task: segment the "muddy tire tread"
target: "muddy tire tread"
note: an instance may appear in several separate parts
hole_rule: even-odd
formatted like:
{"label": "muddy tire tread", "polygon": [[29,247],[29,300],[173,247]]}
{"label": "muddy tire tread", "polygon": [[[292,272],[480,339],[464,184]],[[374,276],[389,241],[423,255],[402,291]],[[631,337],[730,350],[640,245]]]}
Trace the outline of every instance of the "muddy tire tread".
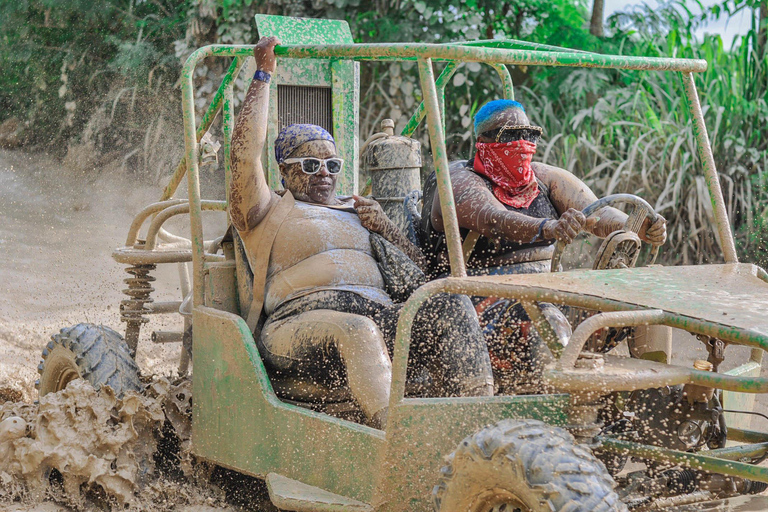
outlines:
{"label": "muddy tire tread", "polygon": [[132,356],[130,350],[121,335],[109,327],[86,323],[81,324],[61,329],[59,333],[52,336],[51,340],[43,351],[43,359],[38,368],[41,375],[47,357],[57,344],[72,352],[81,376],[98,389],[103,385],[108,385],[119,397],[128,391],[142,392],[143,388],[139,376],[139,369]]}
{"label": "muddy tire tread", "polygon": [[[627,508],[614,491],[615,483],[603,464],[586,448],[575,444],[573,436],[563,429],[550,426],[538,420],[503,420],[464,439],[457,449],[446,458],[448,465],[442,468],[439,481],[433,490],[433,501],[436,512],[444,512],[456,504],[447,504],[448,494],[468,491],[466,476],[481,465],[492,464],[496,467],[502,467],[506,464],[522,481],[516,484],[527,486],[529,495],[536,496],[543,510],[551,510],[555,512],[626,512]],[[515,490],[512,482],[476,482],[477,492],[488,486],[505,486],[511,491]]]}

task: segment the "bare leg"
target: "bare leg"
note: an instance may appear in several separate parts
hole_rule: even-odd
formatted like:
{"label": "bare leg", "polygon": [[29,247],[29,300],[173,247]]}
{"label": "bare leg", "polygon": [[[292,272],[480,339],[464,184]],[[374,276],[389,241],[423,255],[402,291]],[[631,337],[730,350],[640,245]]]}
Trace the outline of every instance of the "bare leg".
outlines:
{"label": "bare leg", "polygon": [[334,365],[342,364],[345,371],[347,383],[352,394],[369,420],[374,419],[373,423],[379,423],[387,416],[384,410],[388,405],[391,380],[391,365],[382,334],[374,322],[365,316],[322,309],[305,312],[285,319],[266,323],[261,335],[260,345],[268,362],[282,372],[297,374],[312,379],[323,373],[332,373]]}

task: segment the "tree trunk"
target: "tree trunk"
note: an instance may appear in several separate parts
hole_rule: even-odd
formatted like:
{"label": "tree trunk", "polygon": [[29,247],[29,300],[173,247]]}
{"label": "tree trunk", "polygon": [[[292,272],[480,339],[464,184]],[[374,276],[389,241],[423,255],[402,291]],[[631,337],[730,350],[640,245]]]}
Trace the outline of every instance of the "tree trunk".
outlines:
{"label": "tree trunk", "polygon": [[590,27],[590,33],[597,37],[603,37],[604,35],[603,25],[604,5],[604,0],[594,0],[591,20]]}

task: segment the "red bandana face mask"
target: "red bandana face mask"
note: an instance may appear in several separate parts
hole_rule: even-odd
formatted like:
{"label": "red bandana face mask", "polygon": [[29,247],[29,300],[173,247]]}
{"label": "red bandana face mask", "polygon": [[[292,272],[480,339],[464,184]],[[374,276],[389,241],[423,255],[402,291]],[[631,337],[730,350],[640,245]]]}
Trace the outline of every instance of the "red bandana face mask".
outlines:
{"label": "red bandana face mask", "polygon": [[515,208],[527,208],[539,194],[539,189],[531,165],[532,158],[536,150],[536,143],[524,140],[518,140],[505,143],[476,143],[477,152],[474,161],[473,167],[475,171],[489,178],[493,184],[493,194],[501,202]]}

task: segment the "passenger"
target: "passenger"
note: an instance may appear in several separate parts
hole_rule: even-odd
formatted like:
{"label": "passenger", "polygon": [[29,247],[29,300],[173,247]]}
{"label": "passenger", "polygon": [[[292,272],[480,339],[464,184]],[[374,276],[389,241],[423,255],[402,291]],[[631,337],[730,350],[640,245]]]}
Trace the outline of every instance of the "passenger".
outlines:
{"label": "passenger", "polygon": [[[254,274],[258,276],[259,268],[266,275],[262,308],[266,319],[256,342],[269,371],[337,387],[346,384],[373,427],[385,425],[391,380],[391,358],[397,320],[403,304],[396,304],[385,291],[383,276],[372,253],[370,233],[378,233],[415,260],[422,256],[395,227],[375,201],[356,196],[352,198],[336,197],[336,181],[344,163],[337,155],[333,136],[316,125],[291,125],[281,131],[273,148],[287,190],[282,196],[268,189],[260,158],[265,145],[268,120],[269,80],[276,67],[274,48],[280,42],[274,37],[261,39],[253,52],[258,68],[239,115],[232,139],[232,181],[230,189],[230,216],[243,241]],[[409,367],[426,367],[448,396],[490,395],[493,391],[492,372],[485,342],[470,300],[464,296],[442,294],[431,298],[417,313],[412,332]],[[254,302],[260,291],[254,289]]]}
{"label": "passenger", "polygon": [[[475,153],[469,161],[453,164],[450,169],[456,208],[468,273],[474,275],[523,274],[549,271],[555,241],[570,243],[583,229],[601,238],[623,227],[628,216],[615,208],[601,209],[598,215],[586,219],[581,210],[598,199],[581,180],[566,170],[532,161],[542,129],[531,124],[521,103],[509,100],[495,100],[484,105],[474,117],[474,130],[477,140]],[[537,346],[529,319],[521,305],[514,300],[474,297],[474,301],[484,330],[495,369],[503,369],[517,375],[530,370]],[[433,176],[425,185],[424,215],[422,225],[430,251],[433,276],[449,272],[441,207]],[[640,239],[660,246],[666,239],[666,220],[661,216],[652,224],[647,219],[639,233]],[[542,313],[566,335],[571,328],[560,310],[549,304],[542,304]]]}

